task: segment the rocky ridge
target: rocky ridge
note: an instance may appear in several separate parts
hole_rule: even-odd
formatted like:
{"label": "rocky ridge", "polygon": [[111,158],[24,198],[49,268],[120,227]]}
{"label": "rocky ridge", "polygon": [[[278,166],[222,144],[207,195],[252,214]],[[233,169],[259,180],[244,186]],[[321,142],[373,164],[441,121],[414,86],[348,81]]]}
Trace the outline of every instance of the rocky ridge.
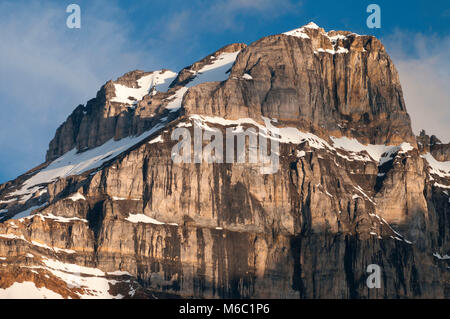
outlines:
{"label": "rocky ridge", "polygon": [[[176,73],[166,70],[152,72],[134,71],[104,85],[93,100],[77,107],[57,131],[50,144],[45,163],[14,180],[0,186],[0,296],[8,296],[24,287],[40,296],[124,298],[195,297],[282,298],[449,298],[449,229],[450,147],[423,133],[417,138],[413,135],[397,72],[382,43],[372,36],[362,36],[346,31],[326,31],[311,23],[287,33],[265,37],[249,45],[231,44]],[[274,174],[260,174],[261,164],[174,163],[170,153],[177,142],[170,137],[174,128],[185,127],[193,134],[194,126],[224,132],[229,128],[239,131],[251,128],[280,141],[280,169]],[[367,264],[379,264],[383,272],[381,289],[369,289],[365,284]]]}

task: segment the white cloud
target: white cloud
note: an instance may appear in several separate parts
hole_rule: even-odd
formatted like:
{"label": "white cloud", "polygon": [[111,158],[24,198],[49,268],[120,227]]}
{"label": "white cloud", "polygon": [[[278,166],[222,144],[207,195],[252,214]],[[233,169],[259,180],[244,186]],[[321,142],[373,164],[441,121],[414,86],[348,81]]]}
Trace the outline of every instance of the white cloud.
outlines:
{"label": "white cloud", "polygon": [[418,134],[421,129],[425,129],[429,135],[434,134],[444,143],[450,142],[450,57],[450,37],[430,34],[412,33],[398,31],[384,40],[387,49],[398,69],[403,90],[406,106],[411,118],[414,132]]}
{"label": "white cloud", "polygon": [[294,3],[289,0],[280,0],[276,1],[268,0],[230,0],[226,1],[220,1],[209,7],[204,13],[203,18],[204,22],[209,21],[209,22],[214,21],[219,26],[224,29],[232,29],[238,27],[238,17],[244,13],[249,14],[253,14],[266,19],[269,18],[273,18],[290,11],[299,9],[300,3]]}
{"label": "white cloud", "polygon": [[44,2],[38,1],[17,2],[13,0],[2,0],[0,4],[0,38],[2,42],[0,53],[0,156],[0,182],[17,175],[42,162],[49,142],[57,128],[77,105],[86,103],[106,81],[134,69],[154,70],[194,61],[202,55],[198,53],[203,44],[200,40],[203,36],[230,30],[239,32],[249,17],[271,20],[298,7],[294,0],[269,1],[263,0],[199,1],[170,3],[164,12],[151,15],[147,23],[133,21],[136,14],[121,8],[117,1],[101,0],[97,1],[81,0],[75,2],[81,6],[81,29],[67,29],[66,24],[66,7],[71,1]]}
{"label": "white cloud", "polygon": [[[197,1],[193,6],[189,1],[189,6],[182,8],[176,12],[171,12],[166,16],[162,17],[159,25],[167,26],[164,28],[171,39],[195,35],[195,33],[204,32],[210,33],[221,32],[225,30],[240,31],[248,18],[256,18],[268,20],[277,18],[282,15],[291,12],[298,12],[301,5],[300,1],[286,0],[280,0],[276,1],[268,0],[221,0],[219,1]],[[194,10],[189,7],[201,6],[202,10]]]}
{"label": "white cloud", "polygon": [[153,57],[137,43],[132,42],[130,25],[120,10],[109,1],[95,1],[81,6],[82,29],[67,29],[66,24],[66,2],[24,2],[2,1],[0,5],[0,37],[2,44],[0,52],[0,152],[4,157],[0,161],[2,173],[9,177],[42,162],[49,142],[56,129],[77,105],[95,97],[96,91],[107,81],[135,68],[155,69],[158,65]]}

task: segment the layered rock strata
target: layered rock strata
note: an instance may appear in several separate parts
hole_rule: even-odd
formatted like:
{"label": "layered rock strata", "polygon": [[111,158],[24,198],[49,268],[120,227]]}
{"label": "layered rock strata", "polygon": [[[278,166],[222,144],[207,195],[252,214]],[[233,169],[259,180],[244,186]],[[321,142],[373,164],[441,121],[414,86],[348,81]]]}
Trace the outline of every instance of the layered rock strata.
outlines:
{"label": "layered rock strata", "polygon": [[[417,138],[413,135],[396,68],[378,39],[343,31],[325,31],[312,23],[284,34],[268,36],[249,45],[235,44],[225,47],[175,74],[167,70],[151,72],[134,71],[104,85],[94,99],[78,107],[58,130],[49,147],[45,163],[14,180],[0,186],[0,296],[10,296],[12,287],[34,287],[37,294],[75,298],[161,298],[188,297],[213,298],[448,298],[450,289],[449,212],[450,166],[447,145],[423,133]],[[263,163],[177,163],[172,160],[174,147],[179,141],[171,136],[175,129],[183,128],[193,137],[196,126],[206,132],[221,132],[224,146],[227,129],[243,133],[252,128],[257,135],[279,143],[279,168],[272,174],[263,174]],[[381,287],[370,289],[366,284],[369,264],[378,264],[381,270]]]}

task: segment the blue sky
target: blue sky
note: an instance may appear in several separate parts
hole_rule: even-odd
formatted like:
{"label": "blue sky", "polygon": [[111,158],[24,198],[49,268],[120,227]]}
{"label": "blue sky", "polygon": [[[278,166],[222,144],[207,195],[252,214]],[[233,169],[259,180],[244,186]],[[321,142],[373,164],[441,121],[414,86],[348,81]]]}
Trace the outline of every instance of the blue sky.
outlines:
{"label": "blue sky", "polygon": [[[92,97],[103,83],[133,69],[152,70],[166,68],[177,71],[228,43],[239,42],[251,43],[266,35],[281,33],[313,21],[327,30],[349,30],[361,34],[371,34],[381,38],[399,71],[407,106],[413,120],[413,127],[416,132],[423,127],[446,142],[450,142],[450,107],[450,8],[449,1],[384,1],[342,0],[338,1],[244,0],[214,1],[209,0],[173,1],[162,0],[144,1],[76,1],[17,1],[1,0],[0,8],[0,183],[9,180],[43,162],[48,144],[56,129],[78,104],[83,104]],[[65,23],[67,16],[65,9],[70,2],[81,6],[82,29],[68,29]],[[366,25],[366,6],[376,2],[381,8],[381,29],[369,29]]]}

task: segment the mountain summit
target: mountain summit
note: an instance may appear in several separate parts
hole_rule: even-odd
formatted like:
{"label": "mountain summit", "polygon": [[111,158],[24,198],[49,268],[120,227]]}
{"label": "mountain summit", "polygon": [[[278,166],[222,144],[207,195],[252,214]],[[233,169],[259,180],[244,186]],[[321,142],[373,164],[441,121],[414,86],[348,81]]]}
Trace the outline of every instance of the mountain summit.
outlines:
{"label": "mountain summit", "polygon": [[[246,298],[449,298],[449,226],[450,146],[422,133],[418,138],[413,135],[397,71],[381,42],[373,36],[360,35],[347,31],[326,31],[312,23],[285,33],[265,37],[249,45],[239,43],[228,45],[176,73],[166,69],[150,72],[135,70],[103,85],[95,98],[77,107],[57,131],[49,146],[45,162],[14,180],[0,186],[0,280],[0,297],[10,297],[19,291],[35,297],[108,298],[159,298],[163,297]],[[279,165],[275,172],[265,174],[263,163],[250,161],[220,162],[218,153],[214,153],[213,161],[175,162],[172,156],[179,140],[173,137],[178,128],[192,137],[192,145],[208,148],[206,135],[215,135],[214,145],[227,145],[226,132],[245,133],[243,142],[230,151],[239,159],[239,146],[269,140]],[[381,287],[373,290],[366,285],[367,265],[376,264],[382,269]],[[243,155],[251,158],[251,147]],[[197,138],[199,129],[206,134]]]}

